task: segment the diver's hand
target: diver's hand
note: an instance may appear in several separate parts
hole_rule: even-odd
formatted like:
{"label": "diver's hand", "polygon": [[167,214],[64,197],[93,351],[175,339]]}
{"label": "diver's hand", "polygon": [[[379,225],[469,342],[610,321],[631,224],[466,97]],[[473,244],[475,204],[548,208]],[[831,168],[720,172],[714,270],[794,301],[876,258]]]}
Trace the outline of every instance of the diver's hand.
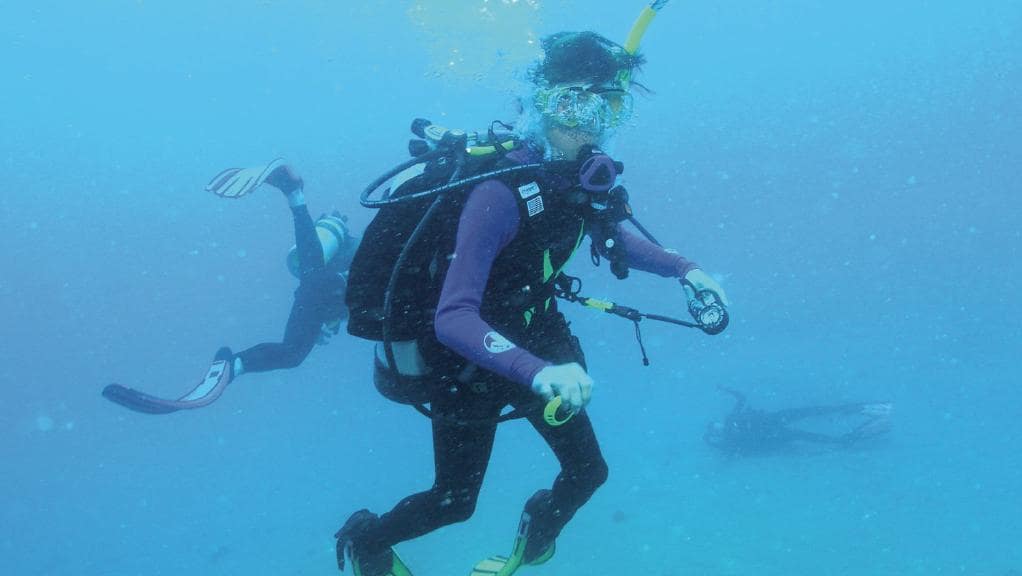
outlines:
{"label": "diver's hand", "polygon": [[291,165],[282,163],[272,170],[265,180],[265,183],[278,189],[285,194],[288,194],[303,187],[303,181],[299,174]]}
{"label": "diver's hand", "polygon": [[695,298],[697,292],[708,290],[715,292],[719,297],[722,304],[726,307],[730,306],[730,302],[720,284],[708,274],[699,268],[694,268],[687,273],[682,281],[683,287],[689,300]]}
{"label": "diver's hand", "polygon": [[532,391],[548,401],[556,396],[560,396],[566,407],[573,413],[580,411],[589,402],[594,382],[578,362],[559,365],[547,366],[537,373],[532,382]]}

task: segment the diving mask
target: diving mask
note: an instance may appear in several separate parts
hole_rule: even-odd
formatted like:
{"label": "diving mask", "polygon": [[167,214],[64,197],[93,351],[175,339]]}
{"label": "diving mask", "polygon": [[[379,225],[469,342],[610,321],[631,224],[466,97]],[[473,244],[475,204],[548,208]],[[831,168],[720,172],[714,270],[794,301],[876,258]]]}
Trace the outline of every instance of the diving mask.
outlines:
{"label": "diving mask", "polygon": [[539,90],[535,97],[535,105],[544,116],[562,127],[584,129],[596,132],[615,128],[627,120],[631,113],[633,104],[631,94],[619,86],[589,85],[559,86]]}

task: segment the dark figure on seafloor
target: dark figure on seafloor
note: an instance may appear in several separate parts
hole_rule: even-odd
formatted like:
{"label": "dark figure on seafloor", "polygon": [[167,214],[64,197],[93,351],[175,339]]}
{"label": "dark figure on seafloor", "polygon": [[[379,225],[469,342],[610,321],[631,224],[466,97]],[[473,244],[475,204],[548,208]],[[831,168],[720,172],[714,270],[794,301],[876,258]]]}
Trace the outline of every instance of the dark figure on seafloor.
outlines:
{"label": "dark figure on seafloor", "polygon": [[[812,406],[772,411],[749,408],[744,393],[725,387],[718,388],[736,398],[736,403],[724,420],[709,423],[703,440],[711,446],[729,455],[756,455],[788,451],[805,444],[838,447],[847,447],[866,439],[883,435],[891,431],[891,403],[850,403],[835,405]],[[827,433],[807,430],[796,425],[812,419],[825,417],[836,418],[847,422],[851,427],[846,433]]]}

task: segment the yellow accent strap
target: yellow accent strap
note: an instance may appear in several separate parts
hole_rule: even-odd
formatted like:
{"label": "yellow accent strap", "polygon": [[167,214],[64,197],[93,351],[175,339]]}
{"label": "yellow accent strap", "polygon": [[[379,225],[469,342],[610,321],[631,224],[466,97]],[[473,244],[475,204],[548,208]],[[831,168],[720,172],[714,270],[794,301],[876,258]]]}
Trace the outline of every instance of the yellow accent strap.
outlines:
{"label": "yellow accent strap", "polygon": [[606,312],[612,309],[615,305],[613,302],[591,298],[587,298],[582,302],[585,306],[589,307]]}
{"label": "yellow accent strap", "polygon": [[[471,156],[483,156],[491,154],[496,151],[496,146],[474,146],[467,148],[467,153]],[[506,151],[510,151],[515,147],[516,143],[513,139],[500,143],[500,146],[504,148]]]}
{"label": "yellow accent strap", "polygon": [[535,306],[523,312],[525,326],[528,327],[530,324],[535,312]]}
{"label": "yellow accent strap", "polygon": [[574,412],[569,411],[565,417],[561,418],[558,417],[557,413],[563,402],[563,398],[559,396],[555,396],[547,403],[544,409],[543,416],[545,422],[552,427],[558,427],[566,423],[574,416]]}
{"label": "yellow accent strap", "polygon": [[551,260],[549,248],[544,251],[543,272],[544,276],[543,280],[545,284],[553,277],[559,276],[562,271],[568,264],[581,244],[585,236],[585,223],[583,222],[580,228],[576,242],[571,252],[558,269],[554,270]]}

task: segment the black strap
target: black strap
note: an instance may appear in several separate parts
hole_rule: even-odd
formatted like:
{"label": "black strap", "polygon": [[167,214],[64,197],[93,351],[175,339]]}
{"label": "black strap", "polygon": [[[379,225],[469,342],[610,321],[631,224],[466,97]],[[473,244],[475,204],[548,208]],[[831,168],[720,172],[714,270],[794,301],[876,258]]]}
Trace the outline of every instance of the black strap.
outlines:
{"label": "black strap", "polygon": [[559,298],[585,306],[599,309],[607,313],[619,316],[632,321],[634,325],[636,339],[639,345],[644,366],[649,366],[650,362],[643,342],[639,323],[644,318],[692,328],[702,328],[699,324],[662,315],[644,313],[636,309],[611,302],[599,301],[581,295],[582,284],[579,278],[561,274],[556,283],[557,290],[556,294]]}

